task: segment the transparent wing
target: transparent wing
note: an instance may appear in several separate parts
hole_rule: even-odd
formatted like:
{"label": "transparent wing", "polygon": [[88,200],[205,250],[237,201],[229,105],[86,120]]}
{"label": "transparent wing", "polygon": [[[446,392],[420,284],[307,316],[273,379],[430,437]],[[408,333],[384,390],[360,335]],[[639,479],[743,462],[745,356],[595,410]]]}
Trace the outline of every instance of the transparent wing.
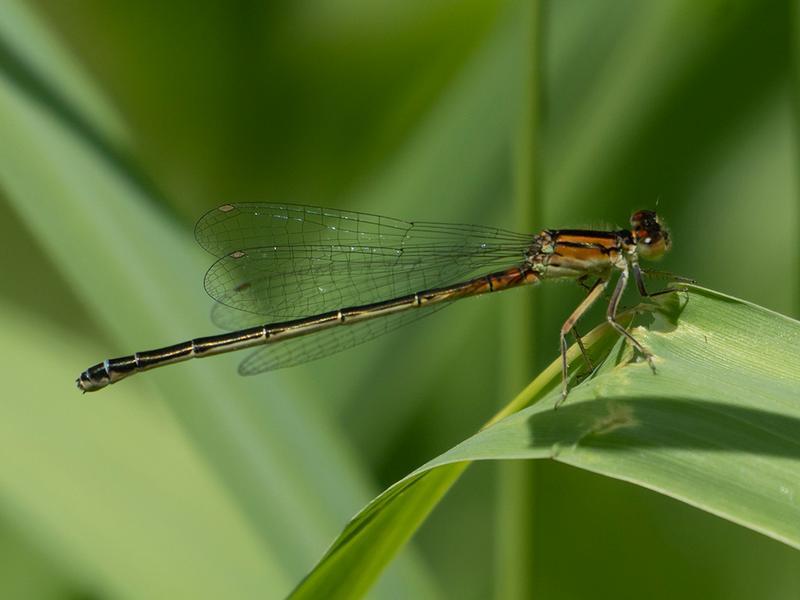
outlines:
{"label": "transparent wing", "polygon": [[378,215],[302,205],[267,203],[242,203],[224,205],[210,211],[200,218],[195,227],[195,239],[206,250],[218,257],[246,248],[275,246],[284,247],[316,245],[403,247],[405,245],[445,243],[451,246],[453,242],[478,244],[484,241],[524,242],[533,236],[485,226],[424,222],[409,222]]}
{"label": "transparent wing", "polygon": [[389,332],[409,324],[452,304],[447,302],[413,309],[350,325],[342,325],[306,336],[286,340],[273,345],[266,345],[253,352],[240,363],[238,371],[243,375],[252,375],[283,368],[294,366],[326,357],[374,339]]}
{"label": "transparent wing", "polygon": [[224,205],[206,215],[197,223],[196,236],[202,247],[220,256],[205,276],[205,290],[217,301],[232,308],[273,318],[292,318],[378,301],[448,284],[510,265],[522,264],[533,237],[488,227],[419,222],[414,223],[368,214],[293,205],[259,204]]}

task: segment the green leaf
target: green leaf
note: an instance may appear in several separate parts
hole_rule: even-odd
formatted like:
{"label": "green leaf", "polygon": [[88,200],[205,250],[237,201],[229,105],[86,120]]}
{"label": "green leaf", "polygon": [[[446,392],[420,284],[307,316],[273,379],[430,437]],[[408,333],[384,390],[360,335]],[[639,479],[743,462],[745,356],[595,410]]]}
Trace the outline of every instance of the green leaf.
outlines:
{"label": "green leaf", "polygon": [[[320,562],[294,592],[294,597],[344,597],[363,591],[471,461],[527,458],[552,459],[649,488],[800,548],[800,404],[800,323],[765,309],[703,288],[691,287],[686,291],[661,296],[652,304],[641,306],[633,334],[656,355],[656,374],[652,373],[646,362],[638,361],[628,346],[618,339],[595,373],[573,389],[564,407],[553,411],[559,380],[558,363],[551,365],[485,429],[417,470],[379,495],[351,521]],[[593,352],[616,336],[604,325],[588,335]],[[528,403],[533,405],[504,417]]]}

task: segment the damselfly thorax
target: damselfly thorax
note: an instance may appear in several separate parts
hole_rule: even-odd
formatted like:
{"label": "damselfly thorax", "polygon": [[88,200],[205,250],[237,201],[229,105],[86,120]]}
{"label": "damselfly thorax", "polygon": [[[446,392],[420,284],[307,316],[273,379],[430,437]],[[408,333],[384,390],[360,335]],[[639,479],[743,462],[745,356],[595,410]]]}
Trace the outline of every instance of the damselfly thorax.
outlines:
{"label": "damselfly thorax", "polygon": [[260,347],[240,364],[239,373],[249,375],[308,362],[360,344],[430,314],[462,298],[496,292],[553,279],[595,280],[588,294],[561,328],[562,398],[567,396],[567,335],[571,332],[584,349],[575,327],[577,321],[602,294],[614,273],[620,274],[607,308],[607,321],[652,364],[652,356],[616,319],[618,304],[632,272],[641,295],[648,296],[638,259],[656,259],[670,248],[670,236],[652,210],[633,213],[630,229],[611,231],[581,230],[545,230],[534,236],[484,226],[402,221],[377,215],[306,206],[262,203],[224,205],[205,214],[194,229],[198,243],[218,258],[206,274],[205,289],[217,302],[211,318],[230,333],[198,338],[163,348],[106,360],[85,370],[76,381],[82,391],[95,391],[138,372],[190,359],[254,347]]}

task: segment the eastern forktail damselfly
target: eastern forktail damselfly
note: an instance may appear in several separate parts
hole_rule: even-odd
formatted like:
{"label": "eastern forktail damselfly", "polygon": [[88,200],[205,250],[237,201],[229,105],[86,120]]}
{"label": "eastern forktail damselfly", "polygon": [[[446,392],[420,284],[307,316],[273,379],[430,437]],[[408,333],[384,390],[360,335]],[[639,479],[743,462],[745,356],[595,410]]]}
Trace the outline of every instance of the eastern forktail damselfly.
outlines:
{"label": "eastern forktail damselfly", "polygon": [[670,236],[654,211],[642,210],[632,214],[630,228],[613,231],[566,229],[546,229],[533,236],[485,226],[405,221],[371,214],[291,204],[247,203],[223,205],[205,214],[196,225],[195,236],[200,245],[218,258],[205,275],[205,289],[217,302],[211,315],[215,323],[231,333],[198,338],[163,348],[106,360],[85,370],[76,381],[82,392],[96,391],[140,371],[195,358],[261,346],[240,364],[239,373],[249,375],[300,364],[353,347],[432,313],[460,299],[555,279],[572,279],[583,283],[594,278],[588,294],[561,327],[562,397],[567,397],[567,336],[571,331],[584,350],[574,326],[607,287],[614,272],[620,274],[606,310],[607,321],[653,366],[652,355],[616,320],[618,305],[631,273],[642,296],[648,296],[639,259],[657,259],[670,248]]}

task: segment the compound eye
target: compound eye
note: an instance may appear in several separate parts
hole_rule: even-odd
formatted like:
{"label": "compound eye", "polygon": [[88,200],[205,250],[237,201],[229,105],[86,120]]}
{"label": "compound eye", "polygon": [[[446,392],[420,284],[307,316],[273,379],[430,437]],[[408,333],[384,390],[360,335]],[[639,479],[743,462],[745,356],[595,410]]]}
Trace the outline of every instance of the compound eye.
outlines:
{"label": "compound eye", "polygon": [[632,228],[636,229],[643,228],[647,228],[656,223],[657,223],[657,217],[655,212],[647,210],[640,210],[632,214],[630,221]]}

